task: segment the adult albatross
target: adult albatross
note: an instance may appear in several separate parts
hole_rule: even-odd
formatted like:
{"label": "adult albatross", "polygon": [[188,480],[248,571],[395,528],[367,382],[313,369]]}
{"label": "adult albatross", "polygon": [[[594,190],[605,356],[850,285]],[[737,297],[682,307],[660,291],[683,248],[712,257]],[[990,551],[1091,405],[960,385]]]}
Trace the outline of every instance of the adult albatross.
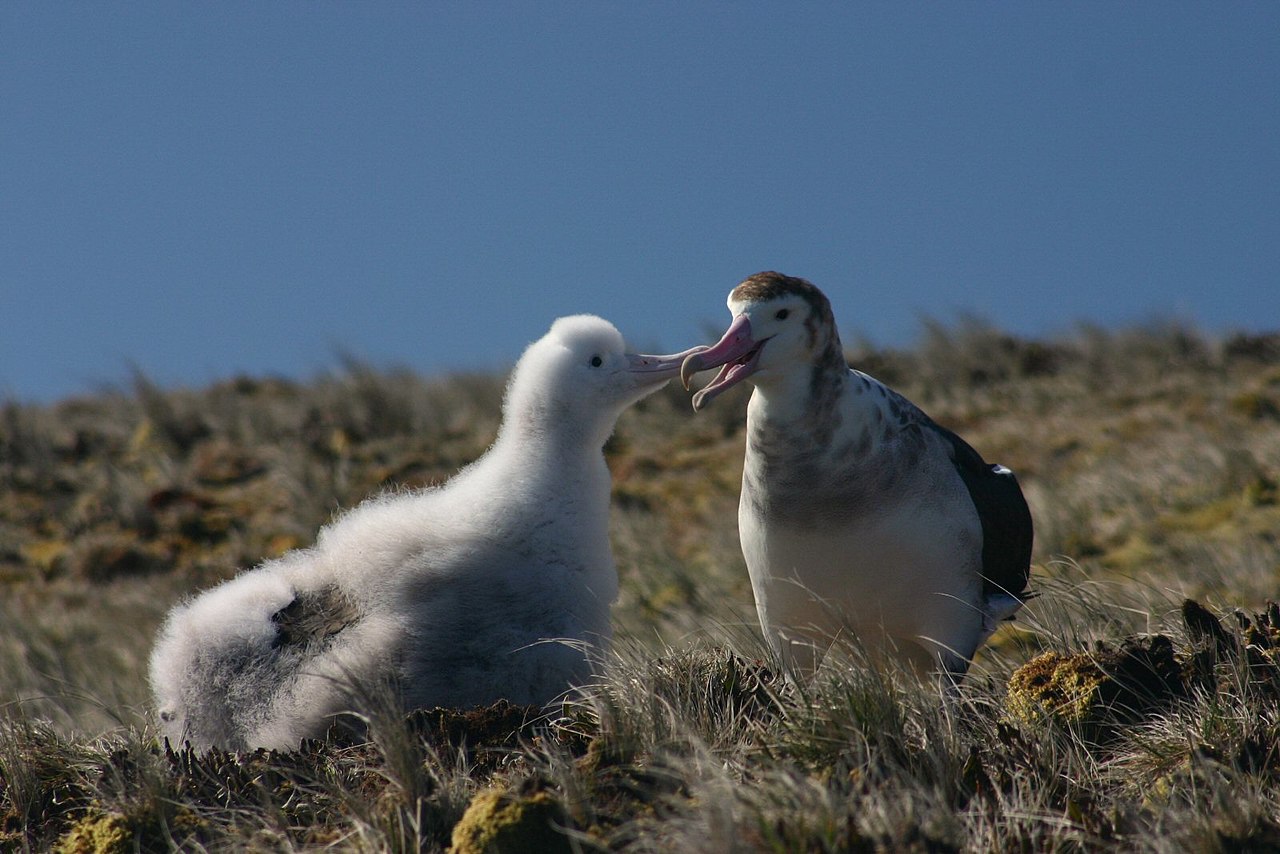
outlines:
{"label": "adult albatross", "polygon": [[1011,619],[1026,598],[1033,534],[1031,512],[1010,469],[987,463],[975,449],[883,383],[847,366],[828,299],[812,283],[770,271],[751,276],[732,290],[727,303],[734,320],[718,343],[686,357],[680,373],[687,389],[695,372],[720,367],[718,375],[692,398],[695,410],[745,379],[755,386],[748,405],[746,454],[739,511],[740,538],[764,635],[790,668],[802,676],[812,673],[833,641],[850,631],[873,655],[894,654],[926,669],[940,668],[956,680],[965,673],[974,654],[1003,620]]}

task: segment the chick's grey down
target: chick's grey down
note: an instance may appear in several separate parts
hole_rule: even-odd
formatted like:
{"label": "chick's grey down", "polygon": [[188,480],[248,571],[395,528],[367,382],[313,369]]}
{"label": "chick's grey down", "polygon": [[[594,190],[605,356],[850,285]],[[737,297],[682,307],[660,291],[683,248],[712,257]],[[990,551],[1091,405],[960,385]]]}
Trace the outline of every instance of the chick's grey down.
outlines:
{"label": "chick's grey down", "polygon": [[499,436],[486,454],[440,487],[389,493],[366,501],[322,529],[313,547],[292,552],[205,592],[171,611],[151,656],[151,681],[164,732],[175,745],[188,741],[198,748],[294,748],[302,738],[321,736],[338,713],[360,710],[365,697],[388,688],[404,707],[467,707],[503,699],[520,704],[546,704],[590,675],[587,647],[606,644],[611,636],[609,605],[616,598],[618,581],[608,538],[610,476],[601,450],[622,411],[676,375],[682,356],[663,359],[626,353],[618,330],[600,318],[582,315],[561,319],[520,358],[507,388]]}

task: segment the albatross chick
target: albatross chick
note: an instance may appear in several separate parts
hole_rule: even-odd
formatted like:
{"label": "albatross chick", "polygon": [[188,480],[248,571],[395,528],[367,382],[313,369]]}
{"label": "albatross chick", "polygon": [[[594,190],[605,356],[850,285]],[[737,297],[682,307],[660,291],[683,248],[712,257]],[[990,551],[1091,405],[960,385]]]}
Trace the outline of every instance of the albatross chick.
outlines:
{"label": "albatross chick", "polygon": [[163,627],[151,658],[151,682],[165,733],[175,745],[189,740],[196,748],[295,748],[302,738],[321,736],[336,715],[358,708],[370,691],[389,685],[405,707],[467,707],[505,699],[518,704],[546,704],[591,675],[586,647],[611,639],[609,608],[619,586],[608,537],[610,476],[601,450],[621,412],[677,375],[684,354],[663,358],[627,354],[619,331],[601,318],[583,315],[561,319],[520,358],[507,388],[500,431],[489,452],[439,487],[372,497],[322,529],[314,546],[265,563],[174,608]]}

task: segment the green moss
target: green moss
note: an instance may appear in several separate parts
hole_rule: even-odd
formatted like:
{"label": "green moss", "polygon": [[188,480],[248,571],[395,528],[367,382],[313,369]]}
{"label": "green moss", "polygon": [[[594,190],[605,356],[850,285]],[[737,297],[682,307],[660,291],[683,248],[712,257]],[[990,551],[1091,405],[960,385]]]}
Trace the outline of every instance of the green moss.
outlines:
{"label": "green moss", "polygon": [[567,818],[560,806],[548,792],[542,792],[522,797],[500,789],[486,789],[476,795],[453,831],[450,852],[455,854],[553,854],[572,851],[567,837],[560,828],[564,826]]}

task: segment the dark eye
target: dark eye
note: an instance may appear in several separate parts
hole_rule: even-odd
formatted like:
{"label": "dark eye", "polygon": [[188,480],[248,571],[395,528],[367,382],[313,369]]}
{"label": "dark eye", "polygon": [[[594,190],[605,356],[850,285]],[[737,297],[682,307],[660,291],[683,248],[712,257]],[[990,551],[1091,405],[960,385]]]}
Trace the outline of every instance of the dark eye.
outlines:
{"label": "dark eye", "polygon": [[603,363],[602,357],[598,355],[594,355],[589,362],[592,367],[600,367]]}
{"label": "dark eye", "polygon": [[775,316],[777,320],[785,320],[789,315],[789,310],[784,308],[778,311]]}

